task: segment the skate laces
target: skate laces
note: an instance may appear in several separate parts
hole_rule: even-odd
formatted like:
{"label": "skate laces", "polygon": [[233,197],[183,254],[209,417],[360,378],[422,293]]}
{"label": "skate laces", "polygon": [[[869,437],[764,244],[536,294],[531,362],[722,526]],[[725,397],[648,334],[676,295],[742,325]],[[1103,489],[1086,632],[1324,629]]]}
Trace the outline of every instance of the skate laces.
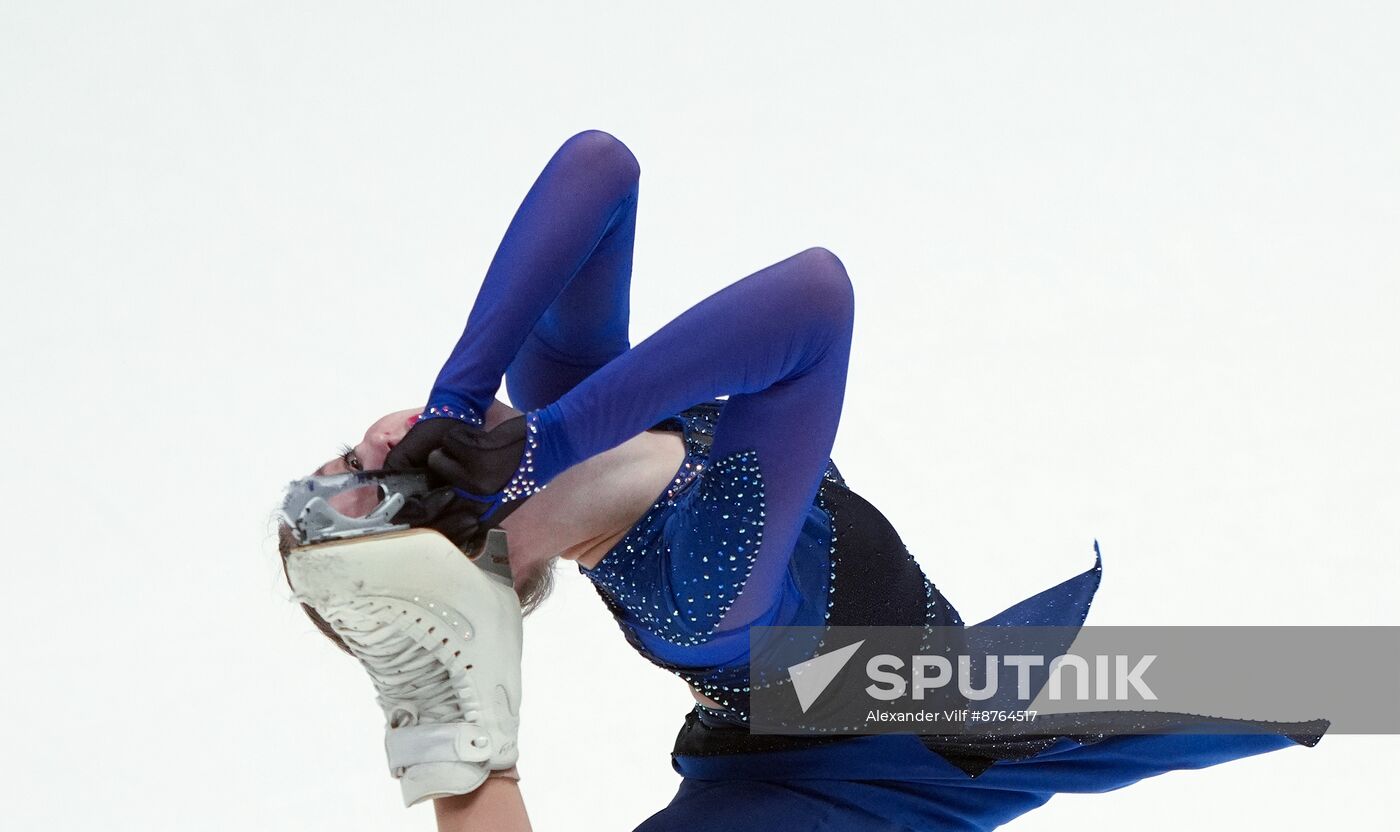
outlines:
{"label": "skate laces", "polygon": [[[441,649],[427,646],[408,632],[417,621],[406,621],[407,613],[395,609],[393,604],[366,599],[334,609],[328,617],[336,630],[371,676],[391,729],[418,724],[442,724],[466,721],[460,694],[467,685],[464,674],[451,670],[455,666],[439,655]],[[386,611],[392,616],[387,622],[381,619]],[[429,635],[435,627],[430,627],[424,637]]]}

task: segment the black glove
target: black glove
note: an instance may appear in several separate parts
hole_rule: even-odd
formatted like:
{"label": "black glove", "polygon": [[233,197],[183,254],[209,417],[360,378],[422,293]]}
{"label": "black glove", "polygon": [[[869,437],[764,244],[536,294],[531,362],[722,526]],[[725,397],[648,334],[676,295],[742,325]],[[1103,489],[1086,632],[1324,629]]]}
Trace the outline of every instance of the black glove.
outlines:
{"label": "black glove", "polygon": [[480,518],[490,505],[462,497],[450,487],[441,487],[422,495],[407,498],[404,505],[392,519],[393,523],[406,524],[414,528],[430,528],[437,531],[460,548],[473,548],[484,536],[486,529],[481,527]]}
{"label": "black glove", "polygon": [[412,470],[426,470],[428,466],[428,458],[431,453],[441,447],[445,437],[459,431],[479,432],[479,429],[459,420],[451,418],[432,418],[421,420],[414,424],[396,446],[389,451],[384,463],[384,469],[397,471]]}
{"label": "black glove", "polygon": [[455,419],[441,418],[418,421],[385,458],[384,469],[397,471],[427,469],[430,473],[430,483],[435,486],[449,485],[467,492],[487,497],[494,495],[507,485],[518,469],[526,446],[526,423],[523,416],[504,421],[489,432]]}
{"label": "black glove", "polygon": [[492,499],[508,484],[520,466],[526,445],[526,422],[524,416],[506,420],[488,432],[473,428],[443,433],[438,447],[429,453],[426,461],[433,484],[449,485],[466,492]]}
{"label": "black glove", "polygon": [[[519,467],[526,447],[526,423],[524,417],[515,417],[487,431],[455,419],[441,418],[418,421],[387,456],[384,465],[389,470],[427,470],[429,482],[436,490],[420,498],[421,503],[410,514],[407,505],[395,519],[411,525],[435,528],[450,537],[444,526],[465,534],[466,514],[474,525],[469,536],[484,535],[485,530],[495,527],[524,502],[519,500],[501,505],[500,491],[509,483]],[[479,501],[462,496],[462,492],[486,498]]]}

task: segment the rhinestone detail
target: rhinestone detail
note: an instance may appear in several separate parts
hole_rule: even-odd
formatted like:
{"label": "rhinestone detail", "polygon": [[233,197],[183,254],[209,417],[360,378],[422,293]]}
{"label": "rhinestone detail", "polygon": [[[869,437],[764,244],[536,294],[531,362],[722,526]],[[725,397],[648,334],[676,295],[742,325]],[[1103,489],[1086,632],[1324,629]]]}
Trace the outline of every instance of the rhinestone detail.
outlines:
{"label": "rhinestone detail", "polygon": [[465,422],[476,427],[481,427],[484,423],[482,418],[471,410],[458,408],[450,404],[432,404],[424,410],[419,417],[419,421],[441,418],[450,418]]}
{"label": "rhinestone detail", "polygon": [[526,424],[525,444],[520,463],[515,473],[501,492],[501,503],[523,499],[541,491],[548,486],[539,484],[535,472],[535,456],[539,446],[539,417],[537,413],[531,412],[525,416]]}
{"label": "rhinestone detail", "polygon": [[587,576],[628,613],[629,622],[677,646],[694,646],[708,641],[748,578],[762,542],[764,510],[762,475],[755,452],[745,450],[710,463],[688,456],[665,491],[639,523]]}

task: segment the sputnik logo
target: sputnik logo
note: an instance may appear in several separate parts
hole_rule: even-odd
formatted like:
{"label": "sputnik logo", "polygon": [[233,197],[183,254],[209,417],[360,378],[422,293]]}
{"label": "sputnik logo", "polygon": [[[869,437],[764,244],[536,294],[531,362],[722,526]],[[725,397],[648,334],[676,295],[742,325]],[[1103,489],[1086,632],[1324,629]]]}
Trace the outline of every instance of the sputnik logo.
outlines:
{"label": "sputnik logo", "polygon": [[864,642],[864,640],[788,667],[788,673],[803,713],[807,711],[854,655]]}

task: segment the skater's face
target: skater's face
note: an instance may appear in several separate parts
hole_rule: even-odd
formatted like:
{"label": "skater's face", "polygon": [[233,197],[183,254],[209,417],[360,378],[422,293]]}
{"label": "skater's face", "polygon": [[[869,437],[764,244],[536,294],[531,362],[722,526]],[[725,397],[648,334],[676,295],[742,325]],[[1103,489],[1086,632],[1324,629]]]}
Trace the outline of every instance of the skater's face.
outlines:
{"label": "skater's face", "polygon": [[[315,475],[337,474],[357,470],[373,470],[382,468],[389,451],[399,442],[417,420],[421,409],[414,409],[394,412],[380,418],[369,427],[360,441],[353,446],[346,445],[339,456],[329,461],[316,470]],[[363,516],[373,509],[379,500],[377,486],[367,487],[335,495],[330,502],[336,510],[347,516]]]}

